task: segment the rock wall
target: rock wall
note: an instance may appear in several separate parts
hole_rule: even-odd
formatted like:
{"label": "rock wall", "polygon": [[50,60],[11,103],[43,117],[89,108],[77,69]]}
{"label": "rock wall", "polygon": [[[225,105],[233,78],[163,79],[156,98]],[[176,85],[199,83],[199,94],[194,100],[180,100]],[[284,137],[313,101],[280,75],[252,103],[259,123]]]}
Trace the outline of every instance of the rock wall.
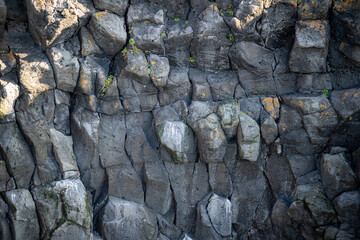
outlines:
{"label": "rock wall", "polygon": [[356,0],[227,0],[212,2],[201,0],[0,0],[0,239],[8,240],[35,239],[155,239],[159,240],[222,239],[360,239],[360,2]]}

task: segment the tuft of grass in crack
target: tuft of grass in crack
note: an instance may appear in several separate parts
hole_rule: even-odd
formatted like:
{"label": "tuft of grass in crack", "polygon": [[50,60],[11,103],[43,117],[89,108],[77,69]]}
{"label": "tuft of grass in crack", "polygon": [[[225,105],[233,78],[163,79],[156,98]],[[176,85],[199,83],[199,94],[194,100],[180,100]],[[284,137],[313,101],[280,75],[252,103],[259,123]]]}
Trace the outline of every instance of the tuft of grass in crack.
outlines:
{"label": "tuft of grass in crack", "polygon": [[111,72],[110,72],[107,79],[105,83],[105,85],[103,89],[99,95],[101,97],[103,97],[106,93],[108,89],[115,79]]}
{"label": "tuft of grass in crack", "polygon": [[325,94],[326,97],[329,98],[329,91],[327,89],[323,89],[321,92],[324,94]]}

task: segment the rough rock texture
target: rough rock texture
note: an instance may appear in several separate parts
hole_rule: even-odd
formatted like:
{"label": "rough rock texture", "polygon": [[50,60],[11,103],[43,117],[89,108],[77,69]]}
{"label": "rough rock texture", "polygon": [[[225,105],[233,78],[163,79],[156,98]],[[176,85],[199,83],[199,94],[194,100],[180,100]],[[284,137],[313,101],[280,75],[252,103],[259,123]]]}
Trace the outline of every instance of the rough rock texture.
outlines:
{"label": "rough rock texture", "polygon": [[0,0],[0,239],[114,240],[133,239],[162,240],[261,240],[339,240],[360,239],[360,27],[360,2],[356,0],[218,0]]}

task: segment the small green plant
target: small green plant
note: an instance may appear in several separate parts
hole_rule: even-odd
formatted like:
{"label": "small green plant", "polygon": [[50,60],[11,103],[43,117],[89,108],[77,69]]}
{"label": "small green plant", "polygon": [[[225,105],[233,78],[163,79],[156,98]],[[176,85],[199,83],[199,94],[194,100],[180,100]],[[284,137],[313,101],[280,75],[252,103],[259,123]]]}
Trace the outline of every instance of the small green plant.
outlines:
{"label": "small green plant", "polygon": [[190,62],[192,63],[196,62],[195,61],[193,57],[190,57]]}
{"label": "small green plant", "polygon": [[125,56],[127,52],[127,48],[125,47],[122,51],[123,56]]}
{"label": "small green plant", "polygon": [[169,11],[166,9],[164,9],[164,13],[167,13]]}
{"label": "small green plant", "polygon": [[161,36],[163,38],[167,37],[166,33],[162,33]]}
{"label": "small green plant", "polygon": [[131,45],[135,44],[135,40],[132,38],[129,40],[129,44],[133,44]]}
{"label": "small green plant", "polygon": [[111,72],[110,72],[107,79],[105,83],[105,85],[103,89],[99,95],[101,97],[105,95],[108,89],[113,82],[114,81],[114,77]]}
{"label": "small green plant", "polygon": [[185,24],[188,25],[189,23],[189,21],[185,21]]}
{"label": "small green plant", "polygon": [[324,89],[320,92],[324,93],[327,98],[329,98],[329,91],[326,89]]}
{"label": "small green plant", "polygon": [[300,4],[302,0],[297,0],[297,4],[299,5]]}
{"label": "small green plant", "polygon": [[233,34],[229,34],[229,40],[233,42],[235,41]]}
{"label": "small green plant", "polygon": [[234,12],[230,9],[229,10],[228,8],[227,13],[232,16],[234,15]]}
{"label": "small green plant", "polygon": [[179,18],[175,18],[174,20],[175,22],[179,22],[180,19]]}

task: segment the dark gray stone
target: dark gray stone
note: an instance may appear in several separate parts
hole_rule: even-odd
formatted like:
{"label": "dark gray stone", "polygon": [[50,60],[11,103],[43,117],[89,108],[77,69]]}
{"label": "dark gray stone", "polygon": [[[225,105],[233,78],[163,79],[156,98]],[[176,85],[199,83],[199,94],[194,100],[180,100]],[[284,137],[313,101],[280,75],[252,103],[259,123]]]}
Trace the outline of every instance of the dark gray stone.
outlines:
{"label": "dark gray stone", "polygon": [[55,46],[57,47],[52,47],[46,50],[46,54],[50,61],[53,68],[54,74],[56,81],[56,85],[57,89],[65,91],[72,92],[76,86],[79,75],[80,66],[78,61],[71,52],[65,49],[63,44]]}
{"label": "dark gray stone", "polygon": [[141,23],[146,21],[151,23],[163,25],[164,23],[164,12],[161,6],[153,4],[145,3],[142,3],[138,4],[134,4],[130,5],[127,15],[127,23],[130,26],[137,23]]}
{"label": "dark gray stone", "polygon": [[181,229],[173,224],[169,223],[165,218],[158,214],[157,217],[158,224],[159,228],[159,232],[166,236],[170,239],[179,239],[182,232]]}
{"label": "dark gray stone", "polygon": [[240,42],[234,45],[233,45],[230,51],[230,57],[233,67],[237,69],[239,80],[245,91],[250,94],[271,94],[276,92],[275,83],[273,77],[273,70],[275,66],[275,56],[273,52],[253,42]]}
{"label": "dark gray stone", "polygon": [[228,28],[222,17],[220,15],[217,7],[213,5],[209,5],[202,13],[199,20],[194,27],[194,38],[191,44],[191,54],[198,68],[204,71],[211,72],[226,70],[230,68],[230,62],[228,57],[228,53],[231,45],[231,41],[227,37],[230,33]]}
{"label": "dark gray stone", "polygon": [[128,5],[128,1],[126,0],[94,0],[94,7],[100,10],[108,10],[117,14],[121,16],[124,15],[127,9]]}
{"label": "dark gray stone", "polygon": [[236,101],[227,101],[220,103],[218,106],[218,115],[221,119],[221,125],[228,139],[230,139],[236,136],[237,132],[238,125],[240,121],[239,119],[240,109],[240,104]]}
{"label": "dark gray stone", "polygon": [[10,177],[7,171],[6,166],[6,162],[2,160],[0,160],[0,192],[3,192],[15,189],[15,184],[14,179]]}
{"label": "dark gray stone", "polygon": [[331,6],[331,1],[329,0],[322,0],[316,3],[309,0],[301,1],[298,7],[298,13],[299,19],[304,20],[313,20],[326,19],[328,18],[329,10]]}
{"label": "dark gray stone", "polygon": [[260,118],[261,128],[261,135],[264,140],[266,144],[270,144],[276,140],[278,136],[278,127],[275,121],[268,113],[263,110],[262,110]]}
{"label": "dark gray stone", "polygon": [[18,86],[18,82],[17,78],[15,74],[8,74],[0,79],[0,122],[3,123],[10,122],[15,120],[15,102],[18,97],[20,93],[20,87]]}
{"label": "dark gray stone", "polygon": [[257,161],[260,153],[260,129],[256,121],[243,112],[240,112],[239,117],[240,122],[238,127],[237,136],[239,159],[244,160],[253,161]]}
{"label": "dark gray stone", "polygon": [[330,100],[332,104],[332,105],[339,114],[340,115],[342,119],[346,120],[347,119],[356,113],[360,111],[360,89],[348,89],[346,90],[332,91],[330,96]]}
{"label": "dark gray stone", "polygon": [[155,3],[164,6],[166,10],[167,8],[167,13],[166,13],[169,18],[174,18],[178,17],[186,19],[185,18],[187,17],[189,9],[189,2],[185,0],[176,0],[172,1],[162,0],[150,0],[151,3]]}
{"label": "dark gray stone", "polygon": [[354,229],[358,229],[360,226],[360,218],[358,212],[359,214],[360,208],[360,193],[358,190],[354,190],[356,191],[345,192],[340,195],[334,199],[334,202],[335,208],[339,216],[340,222],[350,224]]}
{"label": "dark gray stone", "polygon": [[7,215],[9,210],[7,205],[1,198],[0,200],[0,226],[1,230],[0,233],[0,237],[3,239],[12,239],[12,237],[9,224],[7,217]]}
{"label": "dark gray stone", "polygon": [[209,180],[210,186],[213,192],[220,196],[227,197],[231,196],[233,189],[232,181],[229,172],[224,163],[209,163],[208,166],[209,176]]}
{"label": "dark gray stone", "polygon": [[211,88],[212,97],[214,101],[225,100],[233,99],[236,86],[238,85],[238,80],[237,76],[234,72],[228,71],[226,72],[221,72],[214,74],[212,74],[208,75],[207,80]]}
{"label": "dark gray stone", "polygon": [[169,180],[166,170],[163,164],[154,163],[146,162],[144,165],[144,176],[146,189],[146,193],[145,197],[147,205],[156,212],[160,214],[165,215],[170,209],[173,205],[173,198]]}
{"label": "dark gray stone", "polygon": [[298,76],[297,87],[298,91],[304,93],[320,92],[324,90],[331,90],[332,86],[331,79],[329,74],[302,74]]}
{"label": "dark gray stone", "polygon": [[329,33],[329,25],[327,21],[323,20],[303,21],[301,20],[297,22],[296,29],[296,36],[295,41],[290,57],[289,64],[291,71],[295,72],[306,73],[317,73],[326,72],[327,68],[326,61],[328,51]]}
{"label": "dark gray stone", "polygon": [[79,35],[81,43],[81,56],[84,57],[94,54],[98,54],[102,53],[101,49],[99,47],[96,43],[90,32],[86,27],[82,27],[79,32]]}
{"label": "dark gray stone", "polygon": [[109,167],[106,169],[108,181],[108,194],[115,197],[135,202],[140,204],[144,202],[144,193],[140,177],[132,166],[129,164],[127,165],[122,165]]}
{"label": "dark gray stone", "polygon": [[217,196],[219,195],[213,194],[209,200],[209,202],[207,206],[207,211],[211,222],[214,228],[220,235],[225,236],[230,236],[232,228],[231,224],[232,222],[232,207],[231,203],[228,199]]}
{"label": "dark gray stone", "polygon": [[26,189],[18,189],[14,190],[5,192],[5,200],[8,205],[10,209],[9,214],[10,226],[12,230],[14,240],[15,239],[29,239],[34,240],[39,239],[40,233],[40,229],[38,223],[38,219],[36,210],[34,202],[31,193]]}
{"label": "dark gray stone", "polygon": [[177,67],[171,67],[169,78],[167,82],[166,86],[159,94],[159,101],[161,106],[168,105],[177,101],[182,100],[189,100],[191,97],[191,85],[188,76],[188,70],[187,68]]}
{"label": "dark gray stone", "polygon": [[156,54],[163,55],[165,50],[164,47],[163,41],[161,35],[164,31],[165,29],[164,25],[160,25],[149,22],[140,22],[142,23],[135,24],[131,29],[131,37],[135,41],[135,45],[139,48],[144,51],[150,50],[152,54],[153,53]]}
{"label": "dark gray stone", "polygon": [[316,170],[316,160],[314,156],[310,155],[287,155],[287,158],[289,162],[292,172],[295,178],[298,178],[312,171]]}
{"label": "dark gray stone", "polygon": [[165,87],[169,76],[170,71],[169,60],[165,57],[161,57],[157,55],[154,54],[150,54],[148,59],[150,64],[150,77],[152,81],[156,87]]}
{"label": "dark gray stone", "polygon": [[158,234],[158,230],[156,216],[143,205],[113,197],[110,196],[108,201],[104,209],[103,214],[101,220],[101,229],[102,237],[106,239],[112,240],[119,239],[137,239],[141,240],[150,239],[156,239]]}
{"label": "dark gray stone", "polygon": [[356,189],[358,185],[356,176],[347,161],[344,152],[339,154],[332,155],[328,154],[323,154],[321,161],[321,174],[322,180],[327,196],[332,199],[337,196],[342,192]]}
{"label": "dark gray stone", "polygon": [[102,12],[98,12],[93,14],[89,23],[88,28],[99,47],[108,55],[114,55],[120,51],[125,44],[127,39],[127,36],[124,18],[118,16],[108,12],[104,11]]}
{"label": "dark gray stone", "polygon": [[259,97],[255,96],[254,97],[244,98],[243,98],[239,100],[240,106],[240,110],[245,113],[256,121],[258,122],[259,121],[260,113],[262,108],[261,104],[259,100]]}

